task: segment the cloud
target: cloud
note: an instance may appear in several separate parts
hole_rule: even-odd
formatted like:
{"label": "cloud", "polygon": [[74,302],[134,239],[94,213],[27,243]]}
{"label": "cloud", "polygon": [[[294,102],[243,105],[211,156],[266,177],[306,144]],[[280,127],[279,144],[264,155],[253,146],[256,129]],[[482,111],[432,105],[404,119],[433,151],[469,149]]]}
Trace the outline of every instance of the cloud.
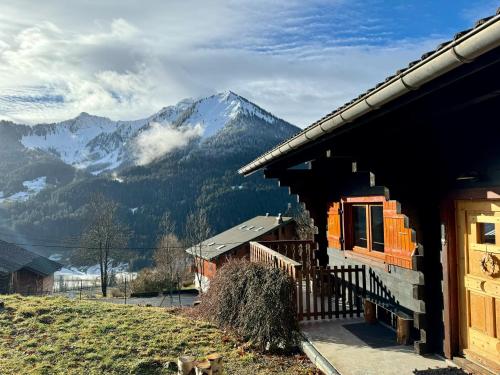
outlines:
{"label": "cloud", "polygon": [[158,123],[151,123],[149,128],[141,133],[135,140],[134,149],[137,165],[145,165],[161,157],[177,148],[185,146],[192,140],[203,135],[203,129],[201,125],[190,126],[175,128],[169,125],[162,125]]}
{"label": "cloud", "polygon": [[198,97],[226,90],[233,90],[282,118],[300,126],[305,126],[372,86],[450,36],[446,24],[444,36],[418,17],[428,11],[423,1],[421,13],[415,4],[411,9],[384,7],[378,0],[360,1],[348,0],[200,1],[167,2],[160,0],[151,0],[145,5],[132,0],[96,1],[73,1],[70,11],[65,1],[54,0],[33,11],[30,1],[16,0],[0,3],[0,117],[26,123],[52,122],[74,117],[82,111],[118,120],[145,118],[165,106],[173,104],[186,97]]}

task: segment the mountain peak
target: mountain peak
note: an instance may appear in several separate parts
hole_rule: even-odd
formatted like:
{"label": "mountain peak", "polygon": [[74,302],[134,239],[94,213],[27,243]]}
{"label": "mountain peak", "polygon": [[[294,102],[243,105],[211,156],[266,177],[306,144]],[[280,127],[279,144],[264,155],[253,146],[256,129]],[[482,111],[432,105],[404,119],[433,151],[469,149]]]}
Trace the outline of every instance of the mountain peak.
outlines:
{"label": "mountain peak", "polygon": [[147,144],[150,149],[153,144],[161,151],[182,147],[184,140],[198,138],[203,143],[217,135],[217,139],[226,139],[228,134],[233,135],[243,130],[252,132],[253,127],[269,125],[269,134],[280,134],[288,131],[278,119],[268,112],[232,91],[229,90],[198,99],[189,98],[181,100],[177,104],[163,108],[155,114],[147,118],[133,121],[113,121],[109,118],[92,115],[84,111],[75,118],[47,126],[38,124],[27,134],[23,135],[21,142],[26,148],[43,150],[58,156],[62,161],[77,168],[86,170],[96,174],[117,169],[122,165],[130,165],[134,160],[134,155],[142,151],[145,146],[136,146]]}
{"label": "mountain peak", "polygon": [[88,112],[81,112],[79,115],[74,118],[74,120],[94,120],[98,119],[101,120],[107,120],[111,121],[106,117],[89,114]]}
{"label": "mountain peak", "polygon": [[214,95],[215,96],[219,98],[223,101],[227,101],[235,99],[241,99],[243,98],[230,90],[225,90],[227,91],[224,91]]}

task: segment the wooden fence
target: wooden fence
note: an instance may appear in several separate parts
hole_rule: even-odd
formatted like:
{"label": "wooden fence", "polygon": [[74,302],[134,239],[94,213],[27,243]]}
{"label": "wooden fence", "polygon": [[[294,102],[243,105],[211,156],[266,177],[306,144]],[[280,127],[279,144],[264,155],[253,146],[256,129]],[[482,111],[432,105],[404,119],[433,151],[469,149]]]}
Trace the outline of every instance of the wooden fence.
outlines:
{"label": "wooden fence", "polygon": [[296,286],[292,297],[297,305],[297,315],[299,320],[324,319],[359,316],[363,311],[363,305],[362,300],[365,296],[366,286],[365,267],[319,267],[314,255],[315,245],[308,241],[277,241],[273,242],[250,242],[250,261],[263,262],[281,268],[292,278]]}

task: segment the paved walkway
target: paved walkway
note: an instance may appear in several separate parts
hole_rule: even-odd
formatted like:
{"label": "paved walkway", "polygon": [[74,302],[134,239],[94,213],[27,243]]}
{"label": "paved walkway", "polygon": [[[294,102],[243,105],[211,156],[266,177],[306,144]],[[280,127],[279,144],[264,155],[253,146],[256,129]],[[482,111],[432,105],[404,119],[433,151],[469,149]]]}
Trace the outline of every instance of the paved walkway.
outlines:
{"label": "paved walkway", "polygon": [[[144,305],[142,306],[150,305],[154,307],[159,307],[160,305],[163,307],[177,307],[181,306],[186,307],[193,306],[194,301],[199,297],[191,294],[181,294],[181,302],[179,305],[179,300],[177,295],[173,296],[173,299],[171,300],[170,296],[162,297],[138,298],[134,297],[126,299],[126,304],[133,305]],[[124,297],[120,298],[99,298],[94,300],[100,302],[105,302],[119,304],[125,304]]]}
{"label": "paved walkway", "polygon": [[317,321],[308,321],[301,323],[302,331],[314,348],[342,375],[354,375],[387,374],[402,375],[419,373],[419,371],[432,369],[436,372],[442,372],[438,370],[454,366],[449,362],[436,356],[420,356],[415,353],[412,346],[403,346],[396,343],[394,332],[379,324],[373,325],[366,324],[363,318],[351,318]]}

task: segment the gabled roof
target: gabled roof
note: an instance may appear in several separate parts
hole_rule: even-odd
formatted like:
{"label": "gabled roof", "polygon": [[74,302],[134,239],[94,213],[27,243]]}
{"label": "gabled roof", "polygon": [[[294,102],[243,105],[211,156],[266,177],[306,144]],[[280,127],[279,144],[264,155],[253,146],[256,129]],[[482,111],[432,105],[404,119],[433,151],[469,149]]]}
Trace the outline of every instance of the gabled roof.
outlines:
{"label": "gabled roof", "polygon": [[0,273],[10,273],[15,272],[21,269],[26,269],[44,276],[49,275],[62,268],[62,265],[47,258],[34,253],[11,243],[0,240]]}
{"label": "gabled roof", "polygon": [[201,251],[202,259],[211,260],[220,256],[247,242],[254,240],[259,237],[293,221],[292,217],[282,217],[281,223],[276,216],[258,216],[251,219],[212,237],[202,242],[202,246],[200,251],[199,244],[188,249],[186,251],[193,255],[200,255]]}
{"label": "gabled roof", "polygon": [[362,116],[379,108],[413,90],[417,90],[423,85],[464,64],[470,63],[478,57],[500,46],[500,7],[494,16],[488,17],[477,21],[472,29],[462,31],[456,34],[453,39],[439,44],[436,49],[423,54],[420,60],[410,62],[407,67],[401,69],[378,84],[374,87],[333,111],[311,125],[239,169],[240,174],[248,175],[266,166],[292,151],[299,149],[320,139],[338,128],[347,126]]}

